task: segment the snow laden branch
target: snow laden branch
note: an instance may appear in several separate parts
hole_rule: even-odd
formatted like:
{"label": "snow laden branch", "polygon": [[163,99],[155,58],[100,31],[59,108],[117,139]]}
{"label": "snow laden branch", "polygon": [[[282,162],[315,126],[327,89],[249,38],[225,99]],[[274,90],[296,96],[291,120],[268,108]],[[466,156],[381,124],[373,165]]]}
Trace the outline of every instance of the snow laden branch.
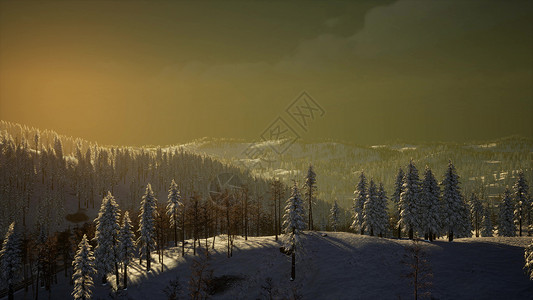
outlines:
{"label": "snow laden branch", "polygon": [[284,230],[284,242],[286,251],[290,251],[292,257],[291,280],[295,280],[295,256],[302,248],[302,242],[301,237],[305,228],[304,213],[300,192],[295,182],[292,190],[291,195],[286,202],[283,226]]}

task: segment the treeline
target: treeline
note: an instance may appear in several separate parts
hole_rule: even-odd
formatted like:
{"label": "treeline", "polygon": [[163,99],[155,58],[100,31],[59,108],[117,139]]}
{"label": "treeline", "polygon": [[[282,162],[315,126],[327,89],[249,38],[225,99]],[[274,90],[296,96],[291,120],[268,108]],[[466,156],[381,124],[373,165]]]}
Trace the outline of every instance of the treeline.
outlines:
{"label": "treeline", "polygon": [[[456,237],[472,237],[473,233],[477,236],[492,236],[496,228],[499,236],[522,236],[524,231],[529,235],[533,234],[533,202],[530,196],[528,183],[522,171],[518,171],[516,180],[512,187],[506,187],[497,205],[498,213],[495,217],[491,215],[488,205],[484,205],[482,200],[483,195],[473,192],[469,196],[465,196],[461,189],[460,178],[451,160],[439,184],[431,169],[427,165],[421,179],[418,169],[412,160],[405,171],[400,167],[389,202],[383,184],[377,183],[372,179],[368,182],[365,173],[361,173],[354,193],[353,208],[353,221],[350,228],[361,234],[377,235],[387,237],[398,237],[407,236],[411,239],[421,237],[431,241],[439,237],[445,236],[451,241]],[[337,227],[339,222],[336,202],[331,209],[332,226]]]}
{"label": "treeline", "polygon": [[[473,192],[483,195],[482,200],[484,205],[488,205],[492,215],[498,214],[497,203],[506,186],[513,185],[519,170],[523,171],[525,176],[529,181],[533,180],[533,139],[515,136],[511,137],[476,143],[423,143],[412,145],[401,143],[388,145],[360,146],[336,142],[296,143],[280,156],[271,149],[264,146],[264,156],[273,161],[261,164],[252,170],[258,173],[268,173],[281,179],[289,185],[293,177],[306,172],[310,161],[321,177],[320,186],[317,197],[331,204],[336,200],[341,208],[350,209],[352,205],[352,195],[354,188],[354,173],[357,177],[362,171],[373,176],[374,181],[382,183],[386,191],[394,190],[395,177],[399,167],[404,167],[406,161],[413,159],[420,166],[430,165],[434,174],[444,174],[447,168],[448,160],[452,160],[462,179],[462,189],[465,195],[469,195]],[[226,141],[220,142],[216,139],[204,140],[198,151],[209,148],[211,152],[230,162],[241,153],[231,151],[240,144],[236,141]],[[316,221],[327,221],[327,215],[316,215]],[[222,149],[217,152],[217,146]]]}

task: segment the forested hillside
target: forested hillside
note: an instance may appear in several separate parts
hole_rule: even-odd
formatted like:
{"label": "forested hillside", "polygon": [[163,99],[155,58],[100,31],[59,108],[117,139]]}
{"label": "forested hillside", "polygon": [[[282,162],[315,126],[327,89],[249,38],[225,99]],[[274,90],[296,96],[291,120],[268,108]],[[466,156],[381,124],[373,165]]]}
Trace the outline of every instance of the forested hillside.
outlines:
{"label": "forested hillside", "polygon": [[269,182],[265,179],[253,177],[243,170],[205,155],[195,154],[181,148],[101,146],[82,139],[63,136],[48,130],[42,131],[17,124],[0,121],[0,200],[2,207],[0,219],[0,232],[5,232],[9,224],[14,221],[33,231],[37,221],[51,233],[94,220],[104,196],[110,191],[115,197],[122,210],[129,210],[136,217],[145,187],[150,183],[157,198],[162,203],[167,202],[167,194],[171,181],[175,180],[183,197],[187,198],[195,194],[202,199],[209,197],[209,193],[221,188],[218,176],[233,177],[239,188],[246,187],[250,195],[250,200],[257,204],[269,214],[270,206],[268,191]]}
{"label": "forested hillside", "polygon": [[[363,171],[368,178],[372,178],[377,182],[382,182],[388,195],[392,196],[394,184],[399,168],[405,169],[411,159],[421,169],[429,165],[439,182],[443,179],[449,160],[453,162],[459,174],[464,196],[469,197],[474,192],[480,195],[482,202],[489,207],[494,219],[497,213],[497,204],[506,186],[510,187],[514,184],[518,170],[523,170],[525,177],[529,182],[533,181],[533,139],[515,136],[496,140],[466,143],[432,143],[416,144],[398,143],[387,145],[364,146],[335,142],[320,142],[312,143],[296,142],[283,153],[278,155],[267,143],[257,143],[252,146],[260,149],[261,156],[255,159],[248,158],[246,150],[250,145],[248,141],[229,139],[200,139],[181,146],[189,151],[218,158],[222,161],[236,164],[251,170],[253,174],[266,177],[277,177],[289,184],[292,179],[304,176],[311,163],[317,174],[318,198],[332,204],[336,199],[340,206],[349,210],[353,204],[354,192],[359,175]],[[326,214],[315,220],[327,224]]]}

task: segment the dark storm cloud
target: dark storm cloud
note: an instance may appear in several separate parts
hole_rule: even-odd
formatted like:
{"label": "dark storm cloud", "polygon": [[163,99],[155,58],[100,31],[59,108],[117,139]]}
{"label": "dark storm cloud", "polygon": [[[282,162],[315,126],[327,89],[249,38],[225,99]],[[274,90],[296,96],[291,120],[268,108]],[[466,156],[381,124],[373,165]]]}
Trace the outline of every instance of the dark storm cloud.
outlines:
{"label": "dark storm cloud", "polygon": [[[484,139],[514,134],[533,136],[533,20],[533,6],[531,1],[402,1],[271,2],[52,2],[39,2],[24,6],[2,1],[0,24],[0,115],[4,119],[50,128],[108,143],[131,144],[166,144],[206,136],[254,138],[303,90],[308,90],[327,111],[326,117],[303,137],[309,139],[335,138],[364,144],[381,143],[398,139],[415,141]],[[55,112],[84,107],[81,116],[47,117]],[[96,121],[96,126],[81,126]],[[108,130],[111,125],[120,133]]]}

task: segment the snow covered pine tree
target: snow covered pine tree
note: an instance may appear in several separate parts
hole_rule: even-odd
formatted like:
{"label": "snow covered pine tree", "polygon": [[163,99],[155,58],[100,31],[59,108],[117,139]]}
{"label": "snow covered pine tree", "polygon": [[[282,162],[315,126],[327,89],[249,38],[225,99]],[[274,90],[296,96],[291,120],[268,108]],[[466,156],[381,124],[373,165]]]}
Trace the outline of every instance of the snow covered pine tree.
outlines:
{"label": "snow covered pine tree", "polygon": [[366,178],[363,171],[361,172],[360,179],[355,191],[354,192],[354,200],[353,211],[354,209],[353,222],[351,228],[356,231],[360,229],[360,233],[363,234],[365,230],[363,225],[364,219],[364,204],[366,200],[367,196],[367,187]]}
{"label": "snow covered pine tree", "polygon": [[512,200],[511,193],[510,189],[507,187],[504,192],[502,196],[502,201],[500,204],[500,212],[499,217],[498,236],[504,236],[511,237],[516,235],[516,229],[513,218],[514,216]]}
{"label": "snow covered pine tree", "polygon": [[462,220],[463,201],[459,186],[459,177],[453,164],[450,159],[443,183],[443,203],[444,207],[443,216],[443,224],[448,234],[448,240],[453,242],[454,235],[454,231],[461,230],[464,220]]}
{"label": "snow covered pine tree", "polygon": [[470,200],[470,211],[472,222],[474,229],[476,237],[480,237],[479,236],[481,225],[483,214],[483,207],[477,195],[478,194],[472,193]]}
{"label": "snow covered pine tree", "polygon": [[371,178],[370,182],[367,195],[367,199],[364,205],[364,221],[363,226],[368,229],[371,236],[372,236],[376,233],[381,238],[386,231],[386,229],[388,222],[388,216],[386,212],[386,200],[383,188],[381,184],[379,192],[373,180]]}
{"label": "snow covered pine tree", "polygon": [[123,264],[123,289],[127,289],[128,275],[128,265],[132,260],[136,252],[136,248],[134,242],[133,226],[131,224],[128,211],[125,211],[123,218],[122,227],[120,228],[119,237],[119,250],[118,248],[120,262]]}
{"label": "snow covered pine tree", "polygon": [[[400,167],[398,172],[394,186],[395,187],[394,192],[392,198],[392,200],[395,206],[397,213],[396,217],[396,221],[398,221],[399,221],[401,212],[399,207],[399,203],[401,194],[403,191],[404,180],[405,175],[401,167]],[[400,239],[401,237],[401,224],[398,222],[397,229],[397,238]]]}
{"label": "snow covered pine tree", "polygon": [[92,276],[95,272],[93,252],[91,250],[91,246],[87,240],[87,236],[84,234],[81,241],[78,246],[78,249],[74,258],[73,265],[74,272],[72,277],[74,281],[74,289],[71,295],[77,300],[86,300],[91,298],[92,293],[91,289],[93,286],[93,281]]}
{"label": "snow covered pine tree", "polygon": [[436,234],[440,232],[441,216],[441,211],[442,209],[440,199],[440,188],[430,168],[426,166],[422,183],[421,193],[422,219],[422,229],[429,240],[432,241],[436,238]]}
{"label": "snow covered pine tree", "polygon": [[420,201],[420,181],[418,171],[412,160],[408,166],[402,193],[401,193],[399,202],[400,214],[399,224],[403,225],[408,231],[409,239],[414,239],[414,231],[417,229],[419,221]]}
{"label": "snow covered pine tree", "polygon": [[533,240],[525,249],[524,257],[525,261],[525,264],[524,269],[529,278],[529,279],[533,281]]}
{"label": "snow covered pine tree", "polygon": [[8,285],[8,300],[14,300],[14,291],[13,284],[16,279],[17,273],[21,267],[21,263],[19,239],[17,234],[15,231],[15,221],[9,226],[3,242],[2,250],[0,252],[0,262],[2,277]]}
{"label": "snow covered pine tree", "polygon": [[[518,177],[516,182],[513,186],[513,192],[515,207],[514,215],[515,217],[515,222],[518,226],[519,232],[519,236],[522,236],[522,226],[526,223],[531,226],[531,209],[531,202],[528,189],[529,189],[528,184],[525,178],[522,169],[518,173]],[[531,231],[528,226],[528,235],[531,235]]]}
{"label": "snow covered pine tree", "polygon": [[299,189],[295,181],[291,195],[286,202],[283,226],[284,228],[284,234],[285,250],[291,252],[292,259],[291,270],[291,281],[295,279],[295,262],[296,252],[299,251],[302,246],[301,239],[302,232],[305,228],[303,205]]}
{"label": "snow covered pine tree", "polygon": [[330,218],[333,230],[336,232],[339,221],[338,216],[339,218],[339,210],[338,205],[336,199],[330,211]]}
{"label": "snow covered pine tree", "polygon": [[139,248],[141,257],[144,255],[146,259],[147,267],[147,272],[151,271],[151,258],[150,251],[155,249],[155,230],[154,219],[157,213],[157,199],[155,198],[150,184],[148,184],[146,188],[145,193],[142,198],[139,219],[139,237],[136,243]]}
{"label": "snow covered pine tree", "polygon": [[308,228],[309,230],[313,230],[313,220],[312,207],[314,203],[314,194],[317,188],[316,185],[316,174],[313,170],[312,164],[311,166],[310,164],[307,175],[305,179],[305,196],[307,201],[308,209]]}
{"label": "snow covered pine tree", "polygon": [[482,221],[481,236],[484,237],[492,237],[493,235],[493,227],[490,215],[489,209],[487,208],[483,208],[483,216]]}
{"label": "snow covered pine tree", "polygon": [[97,242],[94,253],[95,257],[95,265],[98,273],[102,278],[102,284],[107,283],[107,275],[115,271],[117,290],[119,286],[119,275],[118,264],[119,260],[118,251],[118,235],[120,228],[119,222],[120,214],[118,206],[110,192],[109,191],[107,196],[103,198],[100,210],[95,222],[96,227],[95,236],[93,240]]}
{"label": "snow covered pine tree", "polygon": [[461,222],[459,227],[457,231],[456,237],[464,237],[471,238],[472,236],[472,224],[471,220],[470,209],[468,205],[464,199],[464,197],[461,197],[461,209],[460,211],[461,215],[460,220]]}
{"label": "snow covered pine tree", "polygon": [[377,197],[379,210],[378,217],[378,224],[382,224],[382,227],[378,229],[378,236],[381,237],[385,236],[386,232],[387,232],[387,228],[389,225],[389,216],[387,212],[388,203],[388,199],[383,185],[381,182],[379,185]]}
{"label": "snow covered pine tree", "polygon": [[180,192],[177,185],[173,179],[170,186],[169,190],[167,206],[167,214],[169,217],[170,225],[174,230],[174,243],[177,248],[177,242],[178,238],[177,235],[179,227],[179,219],[181,212],[185,207],[181,201],[181,197]]}

